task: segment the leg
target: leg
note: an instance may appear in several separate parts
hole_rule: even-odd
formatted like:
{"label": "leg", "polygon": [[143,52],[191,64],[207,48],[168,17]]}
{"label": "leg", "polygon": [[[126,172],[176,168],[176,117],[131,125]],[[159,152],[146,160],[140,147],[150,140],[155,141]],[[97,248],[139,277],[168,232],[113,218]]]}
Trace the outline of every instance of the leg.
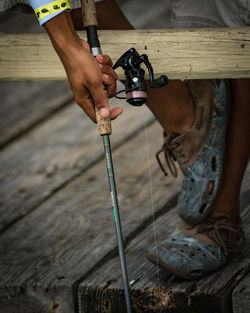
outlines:
{"label": "leg", "polygon": [[[158,246],[158,251],[148,255],[150,261],[177,275],[185,279],[192,279],[199,278],[206,274],[213,271],[226,264],[229,256],[232,252],[238,252],[244,238],[243,232],[239,224],[240,206],[239,202],[240,188],[245,169],[250,155],[250,144],[248,136],[250,129],[249,116],[250,118],[250,79],[238,79],[231,82],[231,96],[232,104],[226,140],[226,149],[223,174],[215,200],[210,208],[210,216],[202,220],[196,225],[192,226],[180,225],[179,231],[174,233]],[[155,107],[154,110],[160,110]]]}
{"label": "leg", "polygon": [[[250,153],[250,142],[247,134],[250,132],[250,79],[236,79],[231,81],[231,109],[229,125],[227,136],[226,151],[226,155],[222,183],[215,201],[211,210],[227,213],[236,221],[239,214],[239,199],[241,183],[248,161]],[[152,111],[165,130],[179,134],[183,133],[190,128],[194,120],[194,105],[185,85],[178,81],[171,81],[168,86],[156,91],[152,89],[148,92],[152,96],[148,102],[148,106]],[[154,93],[157,93],[158,98],[157,101]]]}
{"label": "leg", "polygon": [[248,134],[250,133],[250,79],[237,79],[231,81],[232,97],[231,114],[229,130],[227,136],[227,144],[225,166],[221,187],[216,200],[213,206],[213,210],[228,213],[235,220],[237,220],[239,213],[239,203],[240,189],[244,173],[249,159],[250,151],[250,142]]}
{"label": "leg", "polygon": [[191,97],[188,91],[186,84],[178,80],[169,81],[168,85],[159,89],[154,89],[148,88],[148,94],[149,98],[147,102],[147,105],[153,113],[163,128],[168,132],[179,134],[181,134],[188,130],[192,126],[194,122],[195,114],[195,108]]}

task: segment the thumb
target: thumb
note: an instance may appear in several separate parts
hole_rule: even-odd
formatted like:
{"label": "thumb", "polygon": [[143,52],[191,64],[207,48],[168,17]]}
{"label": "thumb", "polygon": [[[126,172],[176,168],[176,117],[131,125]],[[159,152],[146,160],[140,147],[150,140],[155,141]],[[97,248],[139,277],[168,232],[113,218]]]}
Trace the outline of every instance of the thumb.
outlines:
{"label": "thumb", "polygon": [[105,94],[106,91],[104,90],[102,86],[97,88],[96,88],[92,94],[92,98],[95,106],[98,110],[101,116],[101,117],[105,118],[109,116],[110,112],[107,96]]}

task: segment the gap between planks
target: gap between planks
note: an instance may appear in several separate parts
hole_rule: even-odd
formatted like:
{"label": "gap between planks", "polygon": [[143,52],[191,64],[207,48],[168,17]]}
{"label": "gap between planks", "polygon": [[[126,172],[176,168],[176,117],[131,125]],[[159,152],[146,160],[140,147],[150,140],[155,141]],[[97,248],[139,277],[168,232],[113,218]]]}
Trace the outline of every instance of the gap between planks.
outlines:
{"label": "gap between planks", "polygon": [[[249,262],[250,258],[250,191],[249,187],[250,169],[250,162],[246,172],[241,191],[241,202],[242,216],[245,233],[247,239],[242,253],[237,256],[225,267],[209,276],[199,280],[190,282],[176,278],[172,275],[164,271],[160,270],[159,274],[160,286],[158,286],[158,277],[157,268],[144,258],[146,253],[154,247],[154,228],[152,224],[131,241],[128,247],[126,255],[129,280],[131,283],[132,306],[135,313],[174,313],[178,312],[201,313],[209,312],[224,313],[231,313],[232,309],[232,293],[234,289],[250,270]],[[122,280],[120,270],[120,266],[118,258],[108,261],[91,275],[83,280],[79,287],[79,313],[99,313],[103,312],[116,313],[126,313]],[[174,230],[177,219],[177,209],[168,212],[156,221],[155,229],[158,243],[162,241]],[[234,296],[236,302],[235,307],[239,308],[240,300],[239,292],[240,288],[238,288]],[[250,301],[244,301],[245,305]]]}
{"label": "gap between planks", "polygon": [[[42,123],[30,132],[26,134],[21,138],[6,147],[0,153],[1,170],[0,175],[1,180],[0,187],[0,193],[1,197],[0,206],[1,217],[0,226],[0,231],[3,231],[19,219],[35,209],[66,184],[97,162],[104,156],[102,141],[97,131],[96,127],[81,110],[73,103]],[[123,115],[113,122],[113,132],[111,139],[113,150],[135,135],[140,129],[144,128],[144,122],[149,123],[154,120],[152,114],[145,106],[140,108],[134,108],[125,104]],[[116,100],[112,99],[110,105],[114,105]]]}
{"label": "gap between planks", "polygon": [[5,146],[18,139],[28,132],[29,132],[48,118],[56,114],[70,104],[73,100],[73,96],[67,81],[41,82],[24,81],[20,82],[0,82],[1,103],[0,110],[0,131],[1,135],[0,140],[0,149],[3,149]]}
{"label": "gap between planks", "polygon": [[[1,255],[0,264],[0,302],[4,313],[14,311],[18,308],[26,308],[32,312],[36,312],[36,308],[40,309],[39,313],[49,312],[55,303],[59,303],[60,313],[74,312],[74,291],[79,281],[97,263],[115,250],[116,242],[112,211],[104,161],[95,165],[40,206],[39,210],[34,211],[14,225],[0,236],[0,251]],[[140,132],[132,139],[121,146],[113,153],[123,231],[125,241],[132,236],[142,230],[141,225],[147,225],[152,213],[147,168],[148,164],[144,143],[145,136],[144,132]],[[159,168],[154,155],[162,141],[162,132],[160,126],[155,123],[149,127],[150,156],[149,163],[151,167],[153,188],[156,212],[170,209],[166,204],[180,189],[180,177],[176,180],[170,177],[166,180]]]}

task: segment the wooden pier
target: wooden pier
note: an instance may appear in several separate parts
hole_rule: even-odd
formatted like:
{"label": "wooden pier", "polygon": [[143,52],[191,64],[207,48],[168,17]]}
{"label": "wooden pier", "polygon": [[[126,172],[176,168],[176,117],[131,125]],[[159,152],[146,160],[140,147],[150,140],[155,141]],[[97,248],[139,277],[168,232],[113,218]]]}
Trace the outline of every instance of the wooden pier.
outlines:
{"label": "wooden pier", "polygon": [[[75,103],[66,81],[46,81],[40,82],[23,81],[19,82],[0,82],[1,105],[0,110],[0,215],[0,313],[126,313],[108,183],[101,139],[95,127]],[[146,260],[145,254],[173,230],[178,219],[176,206],[182,179],[180,172],[177,179],[163,176],[154,157],[162,143],[162,130],[146,107],[136,108],[123,103],[124,114],[113,122],[113,133],[111,138],[127,263],[132,300],[133,312],[142,313],[250,313],[250,163],[247,169],[241,191],[241,212],[246,239],[243,253],[233,259],[228,266],[201,280],[189,282],[157,269]],[[8,22],[5,18],[0,24],[0,30],[5,31],[8,24],[12,29],[17,17],[13,16]],[[22,23],[25,31],[37,29],[36,23]],[[245,46],[248,50],[250,43],[246,42]]]}

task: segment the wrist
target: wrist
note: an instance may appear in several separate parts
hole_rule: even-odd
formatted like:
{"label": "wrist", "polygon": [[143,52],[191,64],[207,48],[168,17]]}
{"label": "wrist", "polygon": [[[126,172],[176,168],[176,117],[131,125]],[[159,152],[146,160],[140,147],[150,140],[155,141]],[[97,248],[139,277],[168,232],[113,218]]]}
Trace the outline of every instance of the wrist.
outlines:
{"label": "wrist", "polygon": [[32,7],[40,24],[41,25],[42,25],[62,12],[66,10],[70,10],[71,8],[70,4],[68,0],[28,0],[29,3]]}
{"label": "wrist", "polygon": [[52,43],[57,53],[61,55],[62,54],[66,54],[68,50],[72,48],[73,47],[80,46],[81,44],[81,40],[75,30],[71,17],[70,13],[66,11],[65,11],[55,17],[44,24],[46,30],[50,37]]}

